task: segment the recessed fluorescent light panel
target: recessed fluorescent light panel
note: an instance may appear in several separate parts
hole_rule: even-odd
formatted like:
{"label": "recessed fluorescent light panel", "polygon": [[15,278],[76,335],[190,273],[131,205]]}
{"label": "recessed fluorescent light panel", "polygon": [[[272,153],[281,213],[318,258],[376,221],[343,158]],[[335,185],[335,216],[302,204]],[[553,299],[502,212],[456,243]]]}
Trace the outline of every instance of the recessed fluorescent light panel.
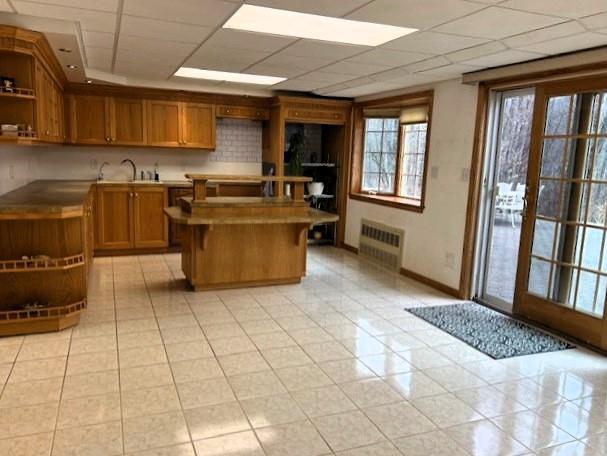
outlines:
{"label": "recessed fluorescent light panel", "polygon": [[224,25],[223,28],[302,38],[358,45],[377,46],[417,31],[417,29],[350,20],[297,12],[245,4],[240,7]]}
{"label": "recessed fluorescent light panel", "polygon": [[232,82],[253,84],[266,85],[273,85],[286,80],[286,78],[280,77],[228,72],[209,70],[187,67],[182,67],[173,75],[180,77],[201,79]]}

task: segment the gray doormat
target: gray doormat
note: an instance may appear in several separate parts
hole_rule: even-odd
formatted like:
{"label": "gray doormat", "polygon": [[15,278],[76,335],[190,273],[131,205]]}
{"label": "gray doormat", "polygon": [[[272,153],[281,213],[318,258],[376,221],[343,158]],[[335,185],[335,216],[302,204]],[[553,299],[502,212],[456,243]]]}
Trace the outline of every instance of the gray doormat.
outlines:
{"label": "gray doormat", "polygon": [[470,302],[460,304],[425,307],[406,308],[405,310],[459,339],[494,359],[499,359],[575,348],[575,346],[544,332],[479,304]]}

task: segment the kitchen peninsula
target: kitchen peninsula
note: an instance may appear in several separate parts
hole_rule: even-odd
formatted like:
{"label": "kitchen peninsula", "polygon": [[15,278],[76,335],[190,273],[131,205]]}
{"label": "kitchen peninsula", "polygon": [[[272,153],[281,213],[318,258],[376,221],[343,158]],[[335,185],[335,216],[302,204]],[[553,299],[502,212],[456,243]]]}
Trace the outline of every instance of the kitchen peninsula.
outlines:
{"label": "kitchen peninsula", "polygon": [[[336,221],[339,216],[310,208],[304,199],[304,186],[311,178],[296,176],[244,176],[189,174],[185,177],[193,181],[193,196],[181,198],[178,206],[169,207],[164,211],[174,222],[182,226],[182,269],[190,285],[197,290],[231,288],[277,284],[299,283],[306,270],[307,232],[310,226],[319,223]],[[249,182],[265,183],[275,187],[289,185],[293,196],[241,197],[208,197],[206,191],[209,182]]]}

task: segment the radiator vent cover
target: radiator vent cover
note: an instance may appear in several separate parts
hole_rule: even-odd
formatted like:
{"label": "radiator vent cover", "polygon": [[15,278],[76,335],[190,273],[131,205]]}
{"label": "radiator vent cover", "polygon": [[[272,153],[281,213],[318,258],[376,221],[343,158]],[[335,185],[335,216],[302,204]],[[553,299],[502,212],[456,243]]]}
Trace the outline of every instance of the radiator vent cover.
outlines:
{"label": "radiator vent cover", "polygon": [[404,232],[403,230],[365,219],[362,219],[359,243],[359,254],[364,256],[391,269],[399,271],[402,263],[402,255],[404,240]]}

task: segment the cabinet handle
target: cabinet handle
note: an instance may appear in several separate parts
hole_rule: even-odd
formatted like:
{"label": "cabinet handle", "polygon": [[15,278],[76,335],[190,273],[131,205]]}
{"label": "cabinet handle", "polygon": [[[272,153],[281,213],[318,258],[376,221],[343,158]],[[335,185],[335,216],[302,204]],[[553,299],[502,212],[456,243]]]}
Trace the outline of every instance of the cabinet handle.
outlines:
{"label": "cabinet handle", "polygon": [[133,198],[134,194],[135,193],[130,192],[132,193],[129,193],[130,198]]}
{"label": "cabinet handle", "polygon": [[135,193],[134,195],[137,199],[139,197],[138,193]]}
{"label": "cabinet handle", "polygon": [[106,139],[106,142],[110,142],[110,138],[108,137],[104,138]]}
{"label": "cabinet handle", "polygon": [[116,141],[116,138],[111,138],[111,141],[114,142]]}

